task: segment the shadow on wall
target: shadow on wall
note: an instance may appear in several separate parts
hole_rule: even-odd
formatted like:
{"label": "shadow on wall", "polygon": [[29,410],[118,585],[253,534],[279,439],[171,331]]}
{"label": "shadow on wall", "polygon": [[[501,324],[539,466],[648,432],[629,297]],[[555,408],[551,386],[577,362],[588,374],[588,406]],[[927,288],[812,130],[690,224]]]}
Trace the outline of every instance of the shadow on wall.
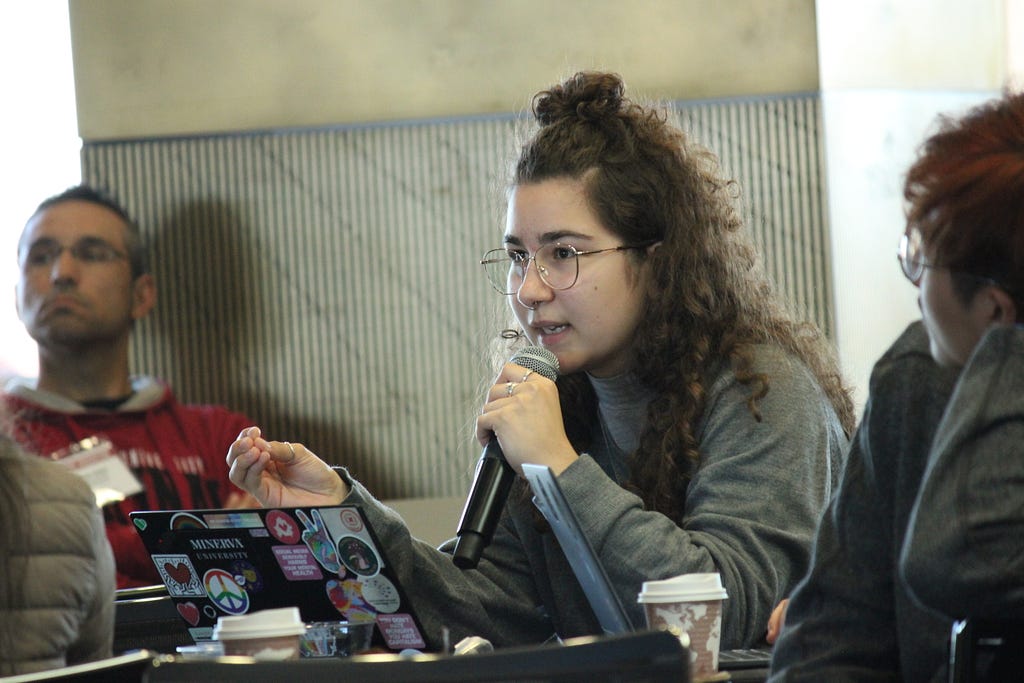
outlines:
{"label": "shadow on wall", "polygon": [[[341,406],[323,406],[331,417],[302,414],[293,409],[292,392],[302,392],[304,387],[296,386],[292,346],[311,332],[287,303],[290,278],[281,275],[242,214],[231,202],[207,200],[180,205],[154,227],[150,248],[153,270],[158,283],[158,304],[139,336],[146,337],[145,346],[136,350],[136,362],[148,371],[169,381],[182,401],[220,404],[248,415],[269,439],[300,441],[317,451],[317,445],[306,440],[316,434],[326,443],[353,443],[353,435],[346,432],[341,419]],[[327,460],[343,464],[370,461],[358,447],[344,454],[321,453]],[[264,324],[266,315],[278,315],[280,324]],[[365,480],[373,487],[373,472],[365,472]],[[322,380],[330,382],[330,372]]]}

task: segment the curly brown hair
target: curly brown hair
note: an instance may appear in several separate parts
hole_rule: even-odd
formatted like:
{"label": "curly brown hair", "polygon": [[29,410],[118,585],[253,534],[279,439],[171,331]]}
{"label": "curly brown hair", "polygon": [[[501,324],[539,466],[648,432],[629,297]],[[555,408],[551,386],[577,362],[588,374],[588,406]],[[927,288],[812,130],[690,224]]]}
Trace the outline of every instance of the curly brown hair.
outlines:
{"label": "curly brown hair", "polygon": [[[759,420],[758,401],[770,391],[771,376],[753,371],[753,344],[777,344],[804,361],[828,396],[848,436],[855,425],[853,404],[829,345],[814,324],[795,321],[776,296],[735,206],[738,190],[735,182],[720,176],[717,158],[669,122],[663,109],[642,106],[626,98],[623,80],[613,73],[581,72],[534,97],[532,109],[539,128],[523,145],[510,182],[514,186],[565,177],[583,182],[590,205],[604,226],[628,244],[660,244],[656,249],[629,251],[636,263],[647,261],[643,315],[635,337],[635,374],[654,393],[638,448],[631,456],[629,488],[643,498],[646,507],[680,520],[690,479],[702,457],[695,431],[704,410],[706,386],[715,369],[728,361],[740,382],[750,387],[749,410]],[[596,398],[584,373],[559,378],[563,415],[568,436],[578,450],[586,451],[597,416]]]}

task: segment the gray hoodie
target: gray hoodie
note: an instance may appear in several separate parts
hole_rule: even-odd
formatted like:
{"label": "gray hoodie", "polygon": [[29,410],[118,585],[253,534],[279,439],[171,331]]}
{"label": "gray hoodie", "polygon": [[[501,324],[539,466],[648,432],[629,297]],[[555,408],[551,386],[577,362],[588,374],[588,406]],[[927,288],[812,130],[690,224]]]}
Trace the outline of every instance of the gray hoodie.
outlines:
{"label": "gray hoodie", "polygon": [[[633,623],[643,627],[644,617],[636,598],[643,582],[689,572],[719,571],[728,594],[723,606],[722,647],[749,646],[763,641],[769,613],[778,600],[788,594],[807,567],[814,528],[831,493],[847,442],[835,412],[806,366],[775,347],[758,347],[753,370],[768,374],[771,388],[759,404],[763,420],[755,420],[746,404],[750,390],[726,368],[708,386],[706,407],[697,431],[703,460],[689,485],[683,518],[676,520],[643,509],[642,501],[616,481],[619,469],[608,461],[609,450],[581,455],[558,479]],[[354,487],[346,503],[362,503],[421,619],[430,646],[439,647],[443,628],[448,627],[452,643],[468,635],[481,635],[499,646],[541,642],[553,636],[568,637],[600,633],[599,626],[553,534],[537,527],[535,510],[518,479],[494,536],[476,570],[459,570],[448,555],[412,538],[397,514],[374,500],[366,489],[343,474]]]}
{"label": "gray hoodie", "polygon": [[771,683],[791,682],[890,681],[921,682],[943,680],[951,622],[918,606],[897,576],[897,561],[927,459],[929,447],[957,376],[955,371],[939,367],[931,358],[927,333],[919,321],[905,331],[875,365],[870,380],[869,397],[836,494],[826,510],[816,538],[810,571],[791,597],[783,632],[774,646]]}
{"label": "gray hoodie", "polygon": [[991,328],[979,343],[964,368],[936,436],[923,481],[910,521],[901,559],[902,574],[913,593],[924,604],[954,618],[973,617],[1024,620],[1024,326]]}

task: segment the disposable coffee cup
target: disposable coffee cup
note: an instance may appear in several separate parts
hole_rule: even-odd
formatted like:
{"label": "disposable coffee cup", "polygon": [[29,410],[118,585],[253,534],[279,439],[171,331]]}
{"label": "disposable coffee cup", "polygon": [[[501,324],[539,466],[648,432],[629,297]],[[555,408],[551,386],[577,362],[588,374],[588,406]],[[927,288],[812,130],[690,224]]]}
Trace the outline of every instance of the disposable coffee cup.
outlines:
{"label": "disposable coffee cup", "polygon": [[727,595],[718,573],[686,574],[663,580],[644,582],[637,601],[644,606],[648,629],[672,631],[689,649],[692,678],[696,681],[711,678],[717,674],[722,621],[721,602]]}
{"label": "disposable coffee cup", "polygon": [[300,636],[306,632],[306,626],[302,621],[298,607],[289,608],[269,609],[240,616],[220,617],[213,631],[213,638],[223,644],[224,654],[228,656],[249,656],[261,660],[286,660],[299,658]]}

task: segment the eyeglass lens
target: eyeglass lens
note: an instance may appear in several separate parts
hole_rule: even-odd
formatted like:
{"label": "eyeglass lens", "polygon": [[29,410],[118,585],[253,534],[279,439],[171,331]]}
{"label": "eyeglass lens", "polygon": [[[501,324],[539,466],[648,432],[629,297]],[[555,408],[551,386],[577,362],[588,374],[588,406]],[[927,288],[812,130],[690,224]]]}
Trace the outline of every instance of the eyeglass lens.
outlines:
{"label": "eyeglass lens", "polygon": [[915,284],[920,281],[925,265],[921,259],[921,253],[922,241],[920,232],[916,229],[912,229],[901,237],[898,252],[899,261],[904,275]]}

